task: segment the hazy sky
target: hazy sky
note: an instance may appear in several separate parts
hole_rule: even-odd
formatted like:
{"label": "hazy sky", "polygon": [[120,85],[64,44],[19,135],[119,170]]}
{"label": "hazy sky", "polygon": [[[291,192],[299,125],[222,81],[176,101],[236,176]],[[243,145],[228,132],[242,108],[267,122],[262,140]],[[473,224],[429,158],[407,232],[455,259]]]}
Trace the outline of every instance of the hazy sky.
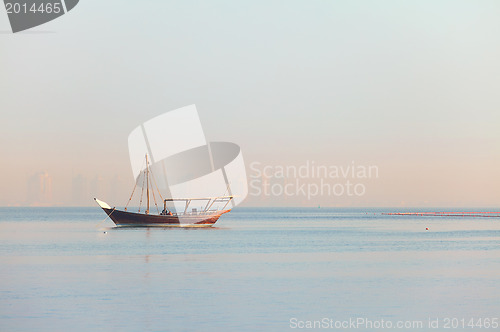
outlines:
{"label": "hazy sky", "polygon": [[[241,146],[247,166],[254,162],[264,165],[302,165],[308,160],[323,165],[378,165],[379,178],[363,181],[367,192],[361,197],[317,197],[313,201],[300,197],[249,197],[245,205],[414,206],[500,206],[500,1],[111,1],[82,0],[72,11],[56,20],[23,33],[11,34],[6,11],[0,9],[0,119],[3,127],[0,133],[1,172],[0,205],[34,204],[29,192],[29,179],[39,172],[47,172],[52,180],[52,205],[92,205],[94,195],[100,194],[113,205],[124,205],[133,185],[127,147],[127,136],[137,125],[163,112],[196,103],[208,141],[233,141]],[[85,194],[75,192],[78,180],[85,179]]]}

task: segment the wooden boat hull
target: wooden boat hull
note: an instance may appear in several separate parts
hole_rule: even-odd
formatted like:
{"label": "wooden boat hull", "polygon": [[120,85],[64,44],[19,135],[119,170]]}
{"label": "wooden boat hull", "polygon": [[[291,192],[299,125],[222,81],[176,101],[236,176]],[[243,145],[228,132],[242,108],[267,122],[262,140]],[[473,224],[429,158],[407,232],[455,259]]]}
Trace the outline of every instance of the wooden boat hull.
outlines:
{"label": "wooden boat hull", "polygon": [[109,208],[101,207],[104,211],[117,226],[150,227],[210,227],[217,222],[221,215],[230,211],[230,210],[217,211],[216,213],[210,214],[199,214],[175,216],[164,215],[144,214],[118,210],[114,208]]}

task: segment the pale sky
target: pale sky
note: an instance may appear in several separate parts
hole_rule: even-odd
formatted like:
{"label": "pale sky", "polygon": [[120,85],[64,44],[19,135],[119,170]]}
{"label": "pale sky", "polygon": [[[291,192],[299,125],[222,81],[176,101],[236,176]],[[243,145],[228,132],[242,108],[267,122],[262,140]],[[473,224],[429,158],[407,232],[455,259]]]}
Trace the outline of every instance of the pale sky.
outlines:
{"label": "pale sky", "polygon": [[[71,12],[53,21],[23,33],[12,34],[5,9],[0,10],[0,136],[1,169],[0,206],[36,204],[28,187],[35,174],[46,172],[51,177],[52,196],[47,204],[68,206],[93,204],[93,197],[99,195],[113,205],[122,206],[132,191],[133,179],[128,157],[127,136],[137,125],[164,112],[196,103],[207,140],[235,142],[241,146],[249,177],[252,161],[264,165],[301,165],[309,161],[324,165],[376,165],[379,170],[378,179],[363,180],[367,192],[361,197],[316,197],[313,201],[300,197],[247,197],[246,206],[421,206],[500,207],[500,1],[112,1],[82,0]],[[78,180],[84,179],[85,192],[75,193]]]}

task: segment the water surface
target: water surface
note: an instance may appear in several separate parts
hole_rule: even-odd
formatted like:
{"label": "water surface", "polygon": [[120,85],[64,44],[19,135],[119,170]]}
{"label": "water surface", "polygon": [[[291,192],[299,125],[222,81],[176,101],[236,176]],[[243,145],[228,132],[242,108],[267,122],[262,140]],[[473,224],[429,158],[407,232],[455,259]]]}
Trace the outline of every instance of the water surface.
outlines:
{"label": "water surface", "polygon": [[[445,318],[491,318],[500,316],[500,218],[472,218],[389,216],[379,214],[392,209],[276,209],[239,208],[226,215],[211,229],[139,228],[114,228],[110,220],[100,224],[106,215],[97,208],[0,208],[0,331],[251,331],[289,331],[291,319],[310,321],[326,318],[342,321],[359,318],[396,321],[410,320],[427,322],[429,318],[440,318],[440,328]],[[421,330],[433,330],[424,325]],[[372,329],[359,327],[357,331]]]}

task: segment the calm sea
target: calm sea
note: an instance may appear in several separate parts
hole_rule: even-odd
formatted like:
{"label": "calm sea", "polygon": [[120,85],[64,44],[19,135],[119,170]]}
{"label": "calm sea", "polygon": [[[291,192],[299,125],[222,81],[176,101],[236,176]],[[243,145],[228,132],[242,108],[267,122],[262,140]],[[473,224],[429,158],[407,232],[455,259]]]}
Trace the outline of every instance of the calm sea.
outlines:
{"label": "calm sea", "polygon": [[[390,322],[393,331],[446,331],[467,330],[498,331],[494,323],[487,329],[476,326],[478,319],[492,323],[500,318],[500,218],[468,218],[389,216],[379,214],[392,209],[277,209],[238,208],[222,217],[213,229],[114,228],[110,220],[100,224],[106,215],[97,208],[0,208],[0,331],[290,331],[312,326],[319,328],[360,331],[387,330]],[[472,323],[475,329],[462,325]]]}

